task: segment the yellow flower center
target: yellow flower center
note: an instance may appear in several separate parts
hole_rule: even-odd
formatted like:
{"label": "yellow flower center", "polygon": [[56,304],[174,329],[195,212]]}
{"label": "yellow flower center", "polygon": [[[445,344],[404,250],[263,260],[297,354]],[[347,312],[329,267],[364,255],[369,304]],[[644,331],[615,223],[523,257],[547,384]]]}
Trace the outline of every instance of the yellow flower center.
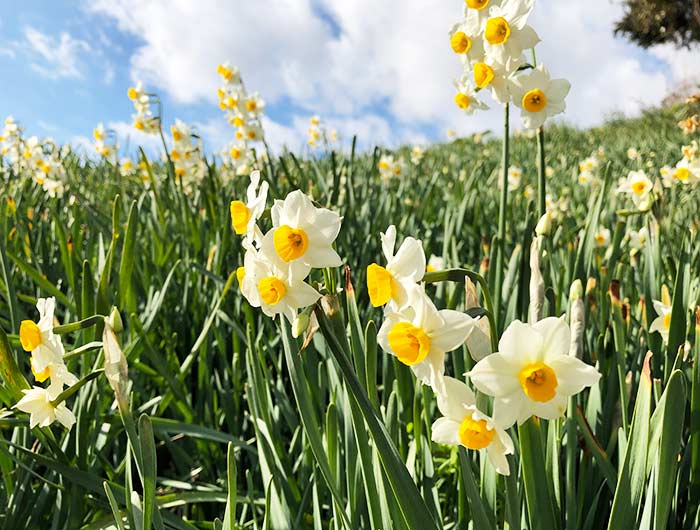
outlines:
{"label": "yellow flower center", "polygon": [[273,237],[274,246],[277,253],[283,261],[288,262],[299,258],[305,254],[309,243],[308,236],[304,230],[300,228],[293,228],[287,225],[282,225],[275,230]]}
{"label": "yellow flower center", "polygon": [[465,0],[467,6],[472,9],[481,10],[487,7],[489,3],[489,0]]}
{"label": "yellow flower center", "polygon": [[488,429],[486,420],[475,420],[470,416],[466,416],[460,425],[459,430],[459,437],[462,444],[469,449],[478,450],[488,447],[491,443],[495,434],[495,429]]}
{"label": "yellow flower center", "polygon": [[145,128],[145,124],[140,120],[136,120],[134,123],[134,127],[139,130],[144,130]]}
{"label": "yellow flower center", "polygon": [[511,29],[507,21],[502,17],[494,17],[487,20],[484,36],[491,45],[501,45],[508,41],[511,33]]}
{"label": "yellow flower center", "polygon": [[375,263],[367,266],[367,287],[371,302],[374,307],[378,307],[387,303],[396,293],[395,281],[389,271],[385,268]]}
{"label": "yellow flower center", "polygon": [[670,312],[665,315],[664,314],[663,323],[665,329],[670,329],[671,319],[672,314]]}
{"label": "yellow flower center", "polygon": [[230,155],[232,159],[237,160],[241,157],[242,153],[240,149],[238,148],[232,148],[230,151]]}
{"label": "yellow flower center", "polygon": [[471,102],[471,98],[467,95],[462,93],[455,94],[454,100],[457,106],[461,109],[465,110],[470,107]]}
{"label": "yellow flower center", "polygon": [[450,39],[450,45],[455,53],[460,54],[467,53],[470,49],[472,45],[472,41],[465,33],[461,31],[456,31]]}
{"label": "yellow flower center", "polygon": [[525,394],[531,399],[538,402],[546,402],[550,400],[555,396],[558,383],[555,372],[547,365],[542,362],[537,362],[525,366],[519,373],[519,380]]}
{"label": "yellow flower center", "polygon": [[183,136],[181,132],[173,126],[171,129],[172,134],[174,142],[178,142],[182,140]]}
{"label": "yellow flower center", "polygon": [[176,161],[180,159],[181,157],[180,152],[174,149],[170,152],[171,159]]}
{"label": "yellow flower center", "polygon": [[257,135],[255,131],[253,130],[249,130],[251,131],[248,131],[247,135],[250,140],[252,140],[256,139]]}
{"label": "yellow flower center", "polygon": [[37,324],[30,320],[25,320],[21,322],[20,329],[20,341],[24,350],[30,352],[32,351],[42,344],[42,333]]}
{"label": "yellow flower center", "polygon": [[48,379],[50,375],[50,371],[48,366],[41,371],[37,371],[36,366],[35,359],[32,357],[30,360],[31,370],[33,374],[36,381],[40,383],[44,382]]}
{"label": "yellow flower center", "polygon": [[646,183],[642,181],[638,181],[633,183],[632,183],[631,187],[633,192],[637,195],[642,195],[646,190]]}
{"label": "yellow flower center", "polygon": [[241,127],[244,125],[244,121],[243,120],[240,116],[236,116],[233,120],[233,125],[236,127]]}
{"label": "yellow flower center", "polygon": [[286,293],[286,288],[284,283],[276,277],[268,276],[259,281],[258,288],[259,293],[263,301],[268,305],[273,306],[280,302]]}
{"label": "yellow flower center", "polygon": [[681,167],[677,168],[674,175],[676,179],[683,182],[687,181],[690,175],[690,172],[688,168],[684,167]]}
{"label": "yellow flower center", "polygon": [[255,101],[253,100],[249,100],[247,101],[246,102],[246,108],[248,112],[253,112],[257,109],[257,105]]}
{"label": "yellow flower center", "polygon": [[479,62],[474,65],[474,80],[477,87],[482,89],[486,87],[493,81],[495,74],[493,68],[485,63]]}
{"label": "yellow flower center", "polygon": [[130,87],[128,90],[127,94],[130,100],[135,100],[138,96],[137,90],[133,87]]}
{"label": "yellow flower center", "polygon": [[389,164],[385,161],[381,161],[380,160],[379,165],[380,170],[388,170],[389,168]]}
{"label": "yellow flower center", "polygon": [[233,78],[233,74],[232,70],[228,68],[223,65],[218,65],[217,69],[217,73],[222,76],[225,80],[229,81]]}
{"label": "yellow flower center", "polygon": [[93,131],[93,135],[96,140],[102,140],[104,137],[103,132],[99,129],[94,129]]}
{"label": "yellow flower center", "polygon": [[235,200],[230,203],[230,211],[232,224],[237,235],[245,234],[247,230],[247,226],[251,216],[250,210],[243,201]]}
{"label": "yellow flower center", "polygon": [[547,98],[543,91],[539,89],[534,89],[529,91],[523,96],[522,103],[523,108],[529,112],[535,113],[543,110],[546,106],[547,102]]}
{"label": "yellow flower center", "polygon": [[394,324],[389,332],[388,337],[389,344],[392,350],[401,362],[409,366],[417,364],[423,361],[427,356],[430,350],[430,339],[421,328],[415,326],[407,322],[399,322]]}

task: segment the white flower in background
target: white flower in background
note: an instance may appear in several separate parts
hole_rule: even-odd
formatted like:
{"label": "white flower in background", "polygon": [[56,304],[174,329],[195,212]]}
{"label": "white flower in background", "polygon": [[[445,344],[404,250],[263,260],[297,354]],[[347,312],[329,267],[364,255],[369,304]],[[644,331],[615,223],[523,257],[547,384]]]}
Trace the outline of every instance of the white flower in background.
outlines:
{"label": "white flower in background", "polygon": [[263,249],[266,245],[285,263],[293,270],[293,276],[306,276],[311,268],[339,267],[343,262],[332,246],[340,231],[342,219],[338,214],[328,209],[315,207],[309,197],[299,190],[294,190],[283,200],[276,200],[271,210],[273,228],[263,240]]}
{"label": "white flower in background", "polygon": [[119,166],[120,175],[123,177],[127,177],[133,173],[135,168],[133,162],[130,158],[126,157],[121,159]]}
{"label": "white flower in background", "polygon": [[67,370],[63,358],[65,352],[60,336],[53,333],[55,298],[51,297],[47,299],[42,298],[38,300],[36,305],[40,316],[38,323],[28,320],[21,321],[19,336],[21,344],[24,350],[31,353],[30,363],[33,375],[38,382],[43,382],[50,378],[50,384],[48,391],[53,399],[61,393],[64,386],[71,386],[78,381],[77,377]]}
{"label": "white flower in background", "polygon": [[393,155],[389,155],[383,154],[380,158],[377,166],[380,173],[380,176],[385,183],[393,177],[399,177],[404,171],[404,162],[403,158],[395,159]]}
{"label": "white flower in background", "polygon": [[600,182],[597,176],[593,172],[589,171],[583,171],[579,173],[578,182],[583,185],[588,185],[595,186],[599,184]]}
{"label": "white flower in background", "polygon": [[697,140],[691,140],[691,144],[683,146],[681,150],[683,157],[689,161],[693,161],[696,157],[699,149],[699,146]]}
{"label": "white flower in background", "polygon": [[[511,191],[516,189],[520,186],[522,178],[522,171],[520,167],[514,166],[509,166],[507,174],[508,187]],[[502,175],[499,179],[499,189],[502,188]]]}
{"label": "white flower in background", "polygon": [[118,312],[114,309],[111,317],[104,318],[104,325],[102,339],[105,361],[104,368],[106,376],[110,385],[114,391],[117,399],[121,404],[125,404],[127,400],[128,366],[127,362],[115,333],[114,325],[116,325],[114,321],[117,318],[121,327],[121,319]]}
{"label": "white flower in background", "polygon": [[423,278],[426,268],[426,258],[421,242],[412,237],[406,237],[395,254],[396,226],[390,225],[386,232],[381,234],[382,249],[387,262],[385,268],[374,262],[367,267],[367,284],[370,301],[375,308],[393,301],[397,309],[402,309],[409,299],[407,291]]}
{"label": "white flower in background", "polygon": [[397,357],[400,362],[410,367],[418,379],[439,391],[443,387],[444,361],[446,353],[459,347],[466,341],[476,322],[468,314],[452,310],[437,310],[422,286],[415,285],[408,292],[409,303],[400,311],[395,311],[389,307],[385,310],[385,319],[378,333],[377,339],[384,351]]}
{"label": "white flower in background", "polygon": [[687,184],[694,184],[700,181],[700,160],[691,160],[684,157],[678,162],[674,168],[663,167],[661,172],[664,186],[669,187],[676,183]]}
{"label": "white flower in background", "polygon": [[50,402],[57,396],[50,396],[48,390],[40,387],[35,387],[23,390],[24,395],[15,406],[17,409],[30,414],[30,428],[34,428],[35,426],[44,427],[48,426],[57,420],[66,428],[70,430],[76,420],[72,412],[66,407],[65,403],[61,403],[55,406]]}
{"label": "white flower in background", "polygon": [[440,271],[445,269],[445,262],[444,258],[436,255],[431,255],[427,263],[426,272],[433,272]]}
{"label": "white flower in background", "polygon": [[637,149],[633,147],[629,147],[627,151],[627,156],[629,160],[633,161],[638,159],[639,157],[639,153]]}
{"label": "white flower in background", "polygon": [[468,374],[472,382],[480,391],[495,397],[493,416],[498,425],[506,428],[516,422],[522,425],[531,415],[547,419],[555,419],[563,415],[567,408],[568,398],[597,383],[601,375],[595,368],[568,354],[570,347],[570,330],[564,319],[548,317],[532,325],[525,324],[517,320],[509,325],[499,342],[499,351],[488,356],[479,362]]}
{"label": "white flower in background", "polygon": [[528,200],[535,197],[535,190],[530,184],[526,185],[523,191],[523,197]]}
{"label": "white flower in background", "polygon": [[598,158],[594,156],[590,156],[582,161],[579,165],[579,171],[583,173],[584,172],[593,172],[598,170],[600,162]]}
{"label": "white flower in background", "polygon": [[254,154],[253,152],[244,141],[233,141],[221,153],[221,155],[225,165],[232,170],[234,175],[239,176],[245,175],[250,173],[251,168],[255,163]]}
{"label": "white flower in background", "polygon": [[566,108],[565,99],[572,85],[566,79],[552,79],[548,71],[542,64],[527,74],[522,74],[511,79],[511,93],[514,104],[522,109],[522,124],[528,129],[538,129],[549,118],[564,112]]}
{"label": "white flower in background", "polygon": [[319,292],[300,279],[293,277],[285,263],[274,253],[266,252],[265,248],[259,251],[249,247],[246,253],[243,270],[237,275],[239,279],[242,293],[253,307],[260,307],[266,315],[273,318],[279,314],[283,314],[291,324],[298,314],[298,310],[314,304],[321,296]]}
{"label": "white flower in background", "polygon": [[653,300],[653,306],[658,316],[651,324],[649,330],[650,333],[657,332],[660,334],[663,340],[664,344],[668,343],[672,312],[672,306],[669,301],[668,305],[661,301]]}
{"label": "white flower in background", "polygon": [[638,171],[630,171],[627,178],[622,178],[616,191],[616,193],[623,193],[631,195],[634,204],[642,211],[648,210],[651,205],[651,192],[653,188],[653,184],[642,169]]}
{"label": "white flower in background", "polygon": [[416,145],[412,148],[411,153],[411,157],[410,157],[412,165],[419,165],[422,160],[424,156],[425,150],[421,147]]}
{"label": "white flower in background", "polygon": [[260,184],[260,171],[253,171],[250,175],[250,183],[247,189],[247,197],[245,203],[239,200],[235,200],[230,203],[230,211],[233,228],[238,235],[246,234],[247,238],[261,239],[262,234],[256,224],[257,221],[263,213],[265,209],[269,184],[265,181]]}
{"label": "white flower in background", "polygon": [[649,237],[649,233],[647,227],[642,227],[639,231],[631,230],[629,233],[629,244],[632,249],[639,251],[643,249],[646,245],[648,241]]}
{"label": "white flower in background", "polygon": [[600,227],[594,235],[594,239],[596,246],[601,247],[606,247],[610,245],[611,239],[611,233],[609,229],[604,227]]}
{"label": "white flower in background", "polygon": [[454,98],[455,104],[464,111],[466,115],[473,115],[478,110],[487,110],[489,107],[478,99],[476,93],[475,89],[467,74],[454,83],[457,90],[457,93]]}
{"label": "white flower in background", "polygon": [[506,63],[510,58],[519,59],[524,50],[532,48],[541,40],[533,28],[525,23],[534,6],[534,0],[508,0],[501,6],[494,6],[489,8],[488,16],[483,23],[484,46],[486,55],[493,58],[502,63]]}
{"label": "white flower in background", "polygon": [[514,445],[509,435],[501,428],[496,425],[491,418],[477,409],[475,397],[473,393],[465,383],[451,377],[444,377],[444,393],[438,393],[437,398],[438,408],[444,417],[437,419],[432,426],[432,440],[437,443],[453,445],[461,445],[468,449],[486,452],[489,460],[499,474],[506,475],[510,473],[507,455],[514,453]]}

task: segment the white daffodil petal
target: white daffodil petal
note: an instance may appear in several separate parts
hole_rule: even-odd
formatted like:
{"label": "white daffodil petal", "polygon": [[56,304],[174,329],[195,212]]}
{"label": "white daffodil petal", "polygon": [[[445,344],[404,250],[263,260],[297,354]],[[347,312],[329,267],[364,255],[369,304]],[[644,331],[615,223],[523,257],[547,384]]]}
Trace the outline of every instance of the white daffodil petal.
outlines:
{"label": "white daffodil petal", "polygon": [[465,406],[476,405],[475,397],[471,389],[463,382],[457,379],[445,375],[444,380],[445,392],[437,395],[437,401],[438,407],[443,416],[455,419],[461,421],[465,414]]}
{"label": "white daffodil petal", "polygon": [[451,445],[459,445],[460,443],[459,432],[460,422],[444,417],[437,419],[432,426],[432,442]]}
{"label": "white daffodil petal", "polygon": [[520,390],[520,384],[518,380],[518,368],[513,366],[509,359],[500,353],[492,353],[477,363],[468,374],[474,386],[481,391],[489,395],[496,396],[507,395]]}
{"label": "white daffodil petal", "polygon": [[467,339],[475,326],[475,321],[468,314],[452,310],[441,310],[439,313],[444,322],[441,328],[432,333],[431,338],[431,344],[445,352],[451,351],[461,346]]}
{"label": "white daffodil petal", "polygon": [[548,362],[549,366],[555,371],[558,383],[557,392],[568,396],[576,394],[582,391],[586,387],[596,385],[602,376],[594,367],[587,364],[575,357],[562,355]]}

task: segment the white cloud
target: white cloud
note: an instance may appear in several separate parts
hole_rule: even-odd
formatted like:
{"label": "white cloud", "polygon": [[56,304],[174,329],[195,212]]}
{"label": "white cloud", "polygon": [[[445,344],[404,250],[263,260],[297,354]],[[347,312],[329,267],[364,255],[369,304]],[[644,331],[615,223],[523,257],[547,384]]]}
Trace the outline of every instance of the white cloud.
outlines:
{"label": "white cloud", "polygon": [[89,52],[91,48],[87,42],[73,38],[68,32],[61,32],[58,37],[53,37],[29,26],[24,28],[25,46],[32,56],[40,60],[31,63],[31,67],[43,76],[51,79],[68,78],[79,78],[83,76],[79,68],[80,64],[79,56],[84,52]]}
{"label": "white cloud", "polygon": [[[254,2],[237,2],[235,8],[220,0],[155,0],[146,4],[137,0],[97,0],[88,9],[114,19],[121,30],[132,35],[140,43],[131,59],[131,76],[169,94],[180,104],[214,99],[219,81],[214,71],[217,63],[229,59],[241,68],[248,90],[259,90],[271,104],[291,105],[292,115],[287,126],[267,119],[265,128],[272,145],[296,147],[305,143],[307,115],[318,113],[348,138],[356,131],[364,141],[387,144],[425,140],[423,132],[429,128],[439,132],[439,140],[448,127],[463,133],[491,129],[500,132],[501,108],[489,101],[493,110],[467,118],[454,107],[452,80],[462,72],[459,61],[451,52],[446,38],[449,27],[461,17],[462,3],[439,0],[405,0],[399,5],[388,0],[261,0]],[[555,77],[567,77],[573,85],[564,119],[583,126],[599,123],[610,113],[619,110],[632,114],[661,100],[685,73],[691,73],[698,58],[697,50],[683,54],[664,47],[645,52],[613,36],[613,24],[623,12],[619,3],[597,1],[593,9],[590,0],[539,0],[530,21],[544,40],[538,48],[538,59],[546,63]],[[209,123],[211,137],[220,136]],[[515,112],[514,126],[520,125]]]}

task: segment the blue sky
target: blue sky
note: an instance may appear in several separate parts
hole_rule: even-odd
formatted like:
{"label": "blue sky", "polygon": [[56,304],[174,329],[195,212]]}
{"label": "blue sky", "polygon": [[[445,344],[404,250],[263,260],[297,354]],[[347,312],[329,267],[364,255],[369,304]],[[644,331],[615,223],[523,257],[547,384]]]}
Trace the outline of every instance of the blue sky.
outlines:
{"label": "blue sky", "polygon": [[[268,0],[225,2],[221,0],[116,0],[68,1],[8,0],[0,17],[0,66],[5,75],[0,87],[0,115],[13,115],[29,133],[87,145],[93,126],[101,121],[117,130],[121,143],[141,141],[129,127],[132,107],[125,90],[139,78],[162,97],[166,124],[178,118],[198,126],[208,151],[218,151],[233,135],[216,105],[216,64],[228,60],[240,66],[249,90],[258,90],[268,102],[265,132],[275,149],[285,144],[295,150],[304,144],[308,117],[317,113],[346,139],[358,132],[364,145],[441,141],[449,127],[464,134],[498,127],[498,109],[472,117],[461,116],[452,104],[452,80],[460,74],[460,63],[448,50],[445,32],[461,18],[462,0],[402,0],[400,9],[390,0]],[[538,0],[530,21],[542,38],[537,57],[548,65],[554,77],[567,77],[573,86],[564,120],[583,126],[599,123],[614,110],[634,114],[644,107],[656,103],[688,76],[700,57],[697,50],[679,52],[664,46],[646,52],[612,36],[612,22],[618,18],[622,7],[610,0]]]}

